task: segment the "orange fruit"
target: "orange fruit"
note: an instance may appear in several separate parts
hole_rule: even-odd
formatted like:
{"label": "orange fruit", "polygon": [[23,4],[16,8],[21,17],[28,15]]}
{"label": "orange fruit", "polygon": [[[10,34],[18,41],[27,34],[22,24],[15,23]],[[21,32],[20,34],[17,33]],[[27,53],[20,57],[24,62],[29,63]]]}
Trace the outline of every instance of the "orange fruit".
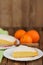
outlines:
{"label": "orange fruit", "polygon": [[19,30],[17,30],[14,35],[17,39],[19,39],[27,32],[21,29]]}
{"label": "orange fruit", "polygon": [[32,43],[32,38],[26,34],[24,34],[21,38],[20,40],[21,44],[27,44]]}
{"label": "orange fruit", "polygon": [[30,36],[31,36],[33,42],[36,43],[39,41],[40,37],[39,33],[35,30],[31,30],[26,33]]}

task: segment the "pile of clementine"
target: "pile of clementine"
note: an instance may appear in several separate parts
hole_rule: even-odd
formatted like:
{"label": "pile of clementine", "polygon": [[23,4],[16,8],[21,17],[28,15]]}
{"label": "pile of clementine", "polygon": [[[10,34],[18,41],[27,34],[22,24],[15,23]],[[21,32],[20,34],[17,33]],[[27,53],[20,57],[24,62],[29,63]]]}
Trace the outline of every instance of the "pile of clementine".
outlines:
{"label": "pile of clementine", "polygon": [[25,44],[36,43],[39,41],[40,37],[39,33],[37,32],[39,31],[34,30],[30,30],[26,31],[22,29],[19,29],[21,30],[17,30],[14,34],[14,37],[20,40],[21,44]]}

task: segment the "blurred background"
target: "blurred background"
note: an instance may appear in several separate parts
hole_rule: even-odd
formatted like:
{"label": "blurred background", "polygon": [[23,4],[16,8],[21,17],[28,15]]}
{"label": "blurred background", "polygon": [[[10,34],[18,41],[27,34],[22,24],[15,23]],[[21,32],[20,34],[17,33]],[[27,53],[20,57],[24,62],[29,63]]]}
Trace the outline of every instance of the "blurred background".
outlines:
{"label": "blurred background", "polygon": [[9,31],[9,34],[13,35],[14,32],[18,29],[25,29],[23,30],[36,29],[40,34],[40,38],[41,36],[40,41],[40,48],[43,49],[43,0],[0,0],[0,28],[1,28],[5,29]]}

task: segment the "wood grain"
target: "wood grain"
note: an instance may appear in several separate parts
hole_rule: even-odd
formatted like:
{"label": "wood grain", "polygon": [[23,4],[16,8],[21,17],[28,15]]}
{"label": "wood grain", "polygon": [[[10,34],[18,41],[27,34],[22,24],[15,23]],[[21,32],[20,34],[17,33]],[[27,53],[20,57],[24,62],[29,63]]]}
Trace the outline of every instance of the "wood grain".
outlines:
{"label": "wood grain", "polygon": [[30,13],[30,4],[31,0],[22,0],[22,19],[21,26],[25,27],[29,27],[29,23]]}
{"label": "wood grain", "polygon": [[42,14],[43,10],[43,6],[42,8],[43,4],[43,0],[35,0],[37,1],[36,4],[36,8],[37,6],[36,11],[36,22],[35,26],[40,27],[38,26],[43,27],[43,12]]}
{"label": "wood grain", "polygon": [[33,27],[31,26],[36,27],[43,27],[43,12],[42,14],[43,10],[43,6],[42,8],[43,4],[43,0],[31,0],[31,4],[30,15],[30,27]]}
{"label": "wood grain", "polygon": [[3,0],[5,1],[1,0],[0,1],[0,26],[11,27],[32,27],[30,28],[35,27],[43,27],[43,6],[42,8],[43,4],[43,0]]}
{"label": "wood grain", "polygon": [[25,62],[16,61],[12,64],[15,65],[25,65]]}
{"label": "wood grain", "polygon": [[36,60],[31,62],[27,62],[26,65],[42,65],[42,59],[38,59],[40,60]]}
{"label": "wood grain", "polygon": [[40,49],[42,49],[43,51],[43,31],[40,31]]}
{"label": "wood grain", "polygon": [[9,60],[7,61],[6,65],[25,65],[25,62],[15,61],[7,59]]}
{"label": "wood grain", "polygon": [[6,65],[7,61],[7,58],[3,58],[2,63],[1,61],[0,65]]}
{"label": "wood grain", "polygon": [[30,28],[35,27],[36,21],[36,10],[37,6],[36,8],[37,4],[37,1],[35,0],[31,0],[30,5],[30,19],[29,26]]}
{"label": "wood grain", "polygon": [[18,27],[16,26],[20,27],[21,25],[22,16],[21,3],[22,0],[12,0],[12,11],[13,23],[12,27]]}
{"label": "wood grain", "polygon": [[6,65],[13,65],[13,61],[8,59]]}
{"label": "wood grain", "polygon": [[0,10],[1,22],[0,20],[1,24],[0,25],[3,26],[10,27],[11,21],[11,0],[3,0],[5,1],[1,0],[0,1]]}

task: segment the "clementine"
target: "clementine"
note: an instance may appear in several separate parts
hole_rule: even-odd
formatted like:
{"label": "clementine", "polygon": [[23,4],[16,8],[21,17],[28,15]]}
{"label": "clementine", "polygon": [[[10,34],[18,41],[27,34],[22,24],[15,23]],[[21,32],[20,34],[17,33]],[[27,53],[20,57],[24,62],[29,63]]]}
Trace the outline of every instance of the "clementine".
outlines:
{"label": "clementine", "polygon": [[17,39],[19,39],[27,32],[25,30],[21,29],[19,30],[17,30],[14,35]]}
{"label": "clementine", "polygon": [[21,44],[27,44],[32,43],[32,38],[26,34],[24,34],[21,38],[20,40]]}
{"label": "clementine", "polygon": [[39,33],[35,30],[31,30],[26,33],[30,36],[31,36],[33,42],[36,43],[39,41],[40,37]]}

